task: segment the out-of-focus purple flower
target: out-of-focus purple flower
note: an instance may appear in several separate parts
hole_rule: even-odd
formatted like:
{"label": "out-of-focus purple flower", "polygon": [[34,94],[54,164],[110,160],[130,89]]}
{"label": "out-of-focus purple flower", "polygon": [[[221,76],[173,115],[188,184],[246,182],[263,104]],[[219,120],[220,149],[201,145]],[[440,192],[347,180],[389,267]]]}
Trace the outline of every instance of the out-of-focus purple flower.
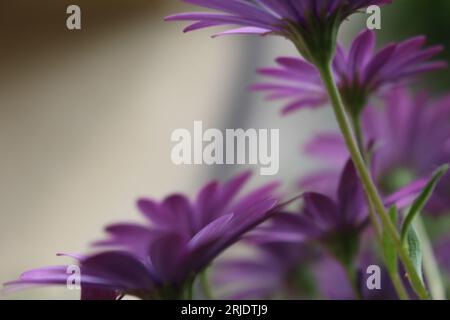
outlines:
{"label": "out-of-focus purple flower", "polygon": [[[258,255],[234,258],[218,264],[215,269],[215,282],[219,287],[232,288],[225,297],[235,299],[254,299],[280,297],[297,298],[304,298],[300,283],[295,282],[297,271],[306,274],[302,266],[309,265],[315,272],[323,298],[353,299],[354,295],[344,267],[350,268],[355,267],[361,268],[359,273],[358,284],[365,299],[381,299],[395,297],[395,293],[389,281],[383,281],[381,290],[372,291],[366,290],[363,273],[369,264],[363,258],[359,247],[364,235],[370,238],[370,230],[365,228],[368,224],[368,215],[364,193],[352,162],[348,160],[337,182],[329,183],[326,193],[311,192],[304,194],[304,201],[299,213],[280,212],[265,225],[260,226],[246,236],[246,240],[258,248]],[[399,208],[409,205],[425,184],[425,179],[397,191],[385,199],[385,203],[388,207],[395,203]],[[331,261],[325,254],[323,259],[312,261],[304,254],[312,243],[320,243],[335,260]],[[311,292],[304,296],[311,298]],[[384,278],[389,279],[385,273]],[[261,278],[265,279],[262,283]]]}
{"label": "out-of-focus purple flower", "polygon": [[[375,53],[375,32],[367,30],[362,32],[356,37],[348,52],[339,44],[333,62],[333,69],[336,81],[345,104],[352,115],[358,116],[373,94],[380,93],[389,86],[410,80],[413,76],[448,66],[445,61],[428,61],[442,50],[442,46],[435,46],[423,49],[426,39],[422,36],[415,37],[399,43],[390,44]],[[265,82],[253,85],[253,90],[267,92],[267,99],[286,100],[287,104],[283,109],[284,114],[304,108],[322,106],[328,102],[328,95],[318,71],[312,64],[300,58],[283,57],[277,59],[277,67],[260,69],[259,73],[270,78]]]}
{"label": "out-of-focus purple flower", "polygon": [[[362,114],[362,128],[367,141],[375,141],[373,165],[373,174],[380,189],[384,194],[389,194],[420,177],[428,176],[439,166],[449,162],[450,158],[450,95],[431,101],[425,93],[412,96],[406,89],[397,86],[387,94],[382,107],[368,106]],[[301,180],[301,187],[309,190],[313,186],[325,185],[334,179],[333,176],[341,170],[345,163],[347,151],[344,141],[339,134],[318,134],[305,148],[305,152],[311,156],[325,161],[329,167],[325,170],[332,173],[325,175],[321,171],[316,174],[309,175]],[[447,173],[439,183],[426,209],[437,214],[447,213],[450,208],[450,177]]]}
{"label": "out-of-focus purple flower", "polygon": [[[249,255],[227,258],[217,263],[212,269],[213,284],[222,292],[221,298],[232,299],[331,299],[348,300],[356,298],[347,274],[343,266],[327,254],[320,254],[304,243],[281,242],[259,243],[253,244],[257,251],[257,255]],[[397,295],[386,271],[380,266],[381,288],[371,290],[366,286],[369,275],[366,271],[369,266],[374,265],[379,266],[383,264],[376,259],[376,255],[369,248],[364,248],[355,259],[354,268],[357,275],[357,285],[363,299],[373,300],[380,299],[396,299]]]}
{"label": "out-of-focus purple flower", "polygon": [[[348,161],[339,181],[339,185],[332,195],[327,195],[311,192],[303,195],[304,202],[299,213],[280,212],[267,224],[259,227],[247,235],[246,240],[256,247],[260,249],[257,257],[240,258],[219,264],[216,278],[219,284],[244,282],[246,288],[238,291],[230,297],[261,298],[272,297],[278,293],[288,296],[289,279],[294,285],[292,277],[304,258],[302,254],[304,246],[314,242],[322,244],[334,257],[347,266],[352,263],[358,252],[360,235],[367,223],[368,219],[363,191],[352,162]],[[250,277],[249,284],[245,280],[252,273],[256,278]],[[299,298],[294,296],[290,298]]]}
{"label": "out-of-focus purple flower", "polygon": [[313,279],[308,279],[307,266],[310,262],[312,255],[309,249],[303,244],[284,242],[273,242],[267,243],[249,244],[248,248],[256,250],[255,253],[243,255],[231,258],[227,257],[223,261],[219,261],[212,269],[212,283],[222,292],[221,297],[227,299],[256,299],[291,298],[296,299],[301,297],[306,298],[310,298],[309,296]]}
{"label": "out-of-focus purple flower", "polygon": [[391,0],[255,0],[183,0],[186,2],[201,7],[215,10],[217,12],[195,12],[178,14],[167,17],[166,20],[173,21],[192,21],[193,23],[186,28],[185,32],[216,26],[233,26],[238,27],[218,34],[256,34],[261,35],[272,34],[284,36],[293,42],[302,54],[308,61],[323,65],[331,60],[334,50],[338,31],[341,24],[346,18],[361,9],[373,5],[380,5],[391,3]]}
{"label": "out-of-focus purple flower", "polygon": [[[249,172],[236,177],[225,184],[214,182],[208,184],[200,191],[193,202],[183,195],[179,194],[172,195],[160,202],[149,199],[138,200],[139,209],[149,221],[148,225],[130,224],[116,224],[106,228],[111,237],[104,241],[97,242],[95,246],[107,247],[106,251],[84,257],[78,257],[81,273],[82,298],[93,299],[116,298],[127,293],[141,298],[182,298],[188,284],[196,275],[209,265],[212,260],[224,250],[239,240],[242,235],[270,217],[277,202],[274,193],[277,184],[273,183],[257,189],[239,198],[237,196],[250,176]],[[19,280],[6,284],[9,289],[31,285],[49,285],[54,284],[65,285],[68,279],[67,266],[36,269],[23,273]]]}
{"label": "out-of-focus purple flower", "polygon": [[280,213],[266,226],[262,226],[249,236],[257,241],[266,242],[274,241],[299,242],[318,241],[338,260],[346,266],[350,265],[358,250],[359,237],[368,222],[368,214],[363,189],[352,162],[348,161],[340,177],[337,189],[333,195],[328,195],[312,192],[305,193],[303,197],[304,201],[300,214],[286,213]]}
{"label": "out-of-focus purple flower", "polygon": [[[259,243],[282,242],[302,243],[307,242],[315,242],[320,244],[343,265],[350,266],[358,252],[360,236],[365,227],[369,225],[369,219],[364,190],[352,162],[348,160],[341,173],[337,188],[332,193],[326,194],[314,192],[306,192],[303,197],[304,201],[299,213],[282,212],[277,214],[268,224],[261,226],[248,234],[247,238]],[[426,181],[421,181],[401,189],[384,199],[386,206],[396,205],[401,208],[409,204],[425,185]]]}

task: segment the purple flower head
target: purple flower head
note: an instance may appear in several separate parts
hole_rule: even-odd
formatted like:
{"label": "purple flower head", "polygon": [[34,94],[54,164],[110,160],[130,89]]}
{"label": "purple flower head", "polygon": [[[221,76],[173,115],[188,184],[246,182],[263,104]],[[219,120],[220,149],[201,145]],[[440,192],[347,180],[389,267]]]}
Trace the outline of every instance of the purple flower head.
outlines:
{"label": "purple flower head", "polygon": [[[389,194],[419,178],[428,176],[439,166],[449,162],[450,156],[450,96],[445,96],[436,100],[430,100],[427,94],[423,93],[412,96],[405,88],[397,87],[390,91],[384,99],[384,105],[379,108],[372,105],[367,107],[362,115],[362,127],[366,140],[375,141],[373,165],[373,172],[377,185],[384,194]],[[301,181],[302,187],[309,188],[314,185],[319,188],[323,185],[328,185],[344,165],[348,154],[344,141],[338,133],[317,135],[305,148],[306,153],[316,158],[324,160],[330,165],[325,176],[321,170],[318,174],[311,175]],[[439,183],[427,207],[427,211],[439,214],[447,212],[450,208],[450,177],[447,173]]]}
{"label": "purple flower head", "polygon": [[331,196],[320,193],[310,192],[303,194],[303,205],[299,213],[282,212],[277,214],[268,225],[264,225],[249,234],[248,238],[257,243],[286,242],[300,243],[312,241],[322,244],[334,257],[347,266],[351,263],[358,251],[359,237],[363,229],[367,226],[368,218],[363,189],[352,162],[348,161],[340,177],[337,189]]}
{"label": "purple flower head", "polygon": [[237,27],[218,34],[220,35],[229,34],[256,34],[261,35],[272,34],[284,36],[293,42],[305,59],[317,65],[323,65],[330,61],[334,52],[337,34],[341,23],[348,17],[359,10],[372,5],[380,5],[391,3],[393,0],[255,0],[183,0],[186,2],[201,7],[218,11],[216,12],[198,12],[177,14],[167,17],[166,20],[173,21],[192,21],[193,23],[186,28],[185,32],[216,26],[233,26]]}
{"label": "purple flower head", "polygon": [[[415,37],[396,44],[390,44],[378,51],[374,52],[376,38],[375,32],[367,30],[362,32],[356,37],[348,52],[339,44],[332,65],[336,81],[345,104],[351,115],[358,116],[369,100],[372,95],[383,92],[389,86],[409,80],[418,74],[446,67],[446,62],[428,60],[443,50],[441,46],[435,46],[423,49],[426,39],[422,36]],[[252,88],[259,91],[267,92],[268,99],[287,100],[287,104],[283,109],[284,114],[307,107],[318,107],[328,103],[328,95],[317,69],[307,61],[300,58],[281,57],[277,59],[278,67],[260,69],[259,73],[270,78],[267,82],[256,84]]]}
{"label": "purple flower head", "polygon": [[[268,224],[261,226],[246,236],[256,243],[286,242],[299,243],[310,242],[319,243],[337,260],[346,267],[351,266],[358,252],[361,234],[369,224],[368,210],[364,191],[353,163],[349,159],[340,173],[337,183],[329,179],[329,184],[337,187],[330,192],[330,188],[326,188],[326,193],[318,191],[308,192],[303,195],[303,205],[298,213],[282,212],[273,217]],[[385,205],[389,207],[395,204],[399,208],[409,205],[424,186],[426,181],[420,180],[415,183],[407,186],[390,195],[384,199]]]}
{"label": "purple flower head", "polygon": [[[110,235],[109,239],[95,243],[96,247],[107,248],[103,252],[77,258],[81,271],[82,298],[116,298],[127,293],[141,298],[183,298],[187,287],[197,274],[207,267],[216,256],[240,239],[242,235],[270,217],[277,202],[273,194],[278,184],[269,184],[238,198],[238,194],[250,176],[248,172],[236,177],[223,185],[212,181],[199,192],[195,200],[191,201],[183,195],[179,194],[172,195],[160,202],[149,199],[138,200],[138,207],[148,220],[146,225],[122,223],[109,226],[106,230]],[[7,287],[54,284],[65,285],[67,280],[66,266],[37,269],[23,273],[19,280],[8,283]]]}
{"label": "purple flower head", "polygon": [[[214,265],[212,275],[213,283],[223,294],[220,298],[231,299],[312,299],[316,298],[348,300],[356,298],[347,274],[343,266],[327,254],[318,253],[306,243],[278,242],[258,243],[254,246],[257,254],[226,258]],[[381,269],[381,290],[368,290],[366,284],[366,270],[369,265],[381,265],[374,252],[363,244],[363,248],[356,258],[354,268],[357,274],[357,285],[364,299],[396,299],[397,295],[385,269]]]}

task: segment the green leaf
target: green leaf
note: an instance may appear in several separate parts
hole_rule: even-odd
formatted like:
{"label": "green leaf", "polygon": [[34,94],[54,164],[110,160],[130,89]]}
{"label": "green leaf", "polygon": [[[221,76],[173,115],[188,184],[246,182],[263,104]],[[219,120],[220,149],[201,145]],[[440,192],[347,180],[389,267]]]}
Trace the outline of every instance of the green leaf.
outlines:
{"label": "green leaf", "polygon": [[410,209],[404,221],[401,232],[401,239],[403,243],[405,241],[412,223],[417,215],[421,212],[432,195],[435,188],[437,184],[442,177],[448,170],[449,166],[446,164],[438,168],[435,172],[430,180],[420,194],[416,199]]}
{"label": "green leaf", "polygon": [[412,226],[411,226],[408,231],[407,236],[407,247],[410,259],[411,259],[418,274],[423,284],[422,262],[422,251],[420,241],[418,237],[417,233],[414,227]]}
{"label": "green leaf", "polygon": [[[383,251],[386,268],[392,273],[398,273],[397,254],[395,247],[389,237],[386,231],[383,231]],[[393,224],[397,227],[397,220],[398,218],[397,209],[395,205],[389,209],[389,216]]]}

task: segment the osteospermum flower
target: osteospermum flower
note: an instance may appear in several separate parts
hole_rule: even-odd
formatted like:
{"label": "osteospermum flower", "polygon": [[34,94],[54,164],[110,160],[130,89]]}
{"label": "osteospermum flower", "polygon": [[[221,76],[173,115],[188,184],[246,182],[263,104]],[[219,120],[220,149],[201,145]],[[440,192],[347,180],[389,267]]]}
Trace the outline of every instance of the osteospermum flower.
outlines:
{"label": "osteospermum flower", "polygon": [[252,237],[262,242],[281,241],[301,242],[310,241],[318,241],[338,260],[348,267],[357,253],[360,233],[369,223],[363,188],[358,178],[356,171],[352,162],[348,161],[340,177],[337,189],[333,195],[327,195],[315,192],[306,192],[303,197],[304,201],[300,214],[284,213],[279,213],[269,226],[256,230]]}
{"label": "osteospermum flower", "polygon": [[[442,50],[442,46],[435,46],[428,48],[423,48],[426,40],[422,35],[396,44],[387,45],[378,52],[374,52],[375,42],[375,32],[367,30],[360,33],[352,43],[350,50],[346,51],[342,46],[338,45],[336,54],[333,60],[333,70],[337,83],[345,104],[352,115],[358,116],[372,95],[383,92],[391,86],[411,79],[418,74],[446,67],[446,62],[440,61],[427,61]],[[286,100],[287,104],[283,109],[284,114],[307,107],[317,107],[328,103],[328,94],[324,86],[318,71],[311,63],[300,58],[284,57],[277,59],[278,67],[259,69],[259,73],[269,78],[271,80],[251,86],[253,90],[267,92],[267,99]]]}
{"label": "osteospermum flower", "polygon": [[[315,276],[322,297],[328,298],[351,299],[360,296],[366,299],[383,299],[396,297],[390,281],[383,281],[383,290],[374,292],[365,288],[363,279],[357,275],[376,260],[371,253],[372,247],[364,246],[364,239],[368,240],[372,238],[369,226],[368,211],[363,190],[352,162],[348,160],[337,182],[330,184],[336,186],[333,191],[325,194],[316,192],[308,192],[303,195],[304,201],[299,211],[279,213],[268,222],[246,235],[245,240],[258,248],[261,254],[254,256],[247,256],[230,259],[218,264],[215,277],[217,284],[226,288],[234,288],[227,298],[243,297],[249,299],[275,297],[301,298],[304,293],[310,298],[312,292],[303,290],[312,290],[299,276],[307,274],[308,279]],[[395,205],[399,208],[407,207],[424,186],[426,181],[421,182],[406,187],[384,199],[386,206]],[[324,250],[320,256],[307,254],[311,244],[319,244]],[[314,275],[307,273],[306,266]],[[266,280],[262,282],[257,280],[262,278]],[[351,269],[357,273],[352,274]],[[358,289],[358,295],[354,292]]]}
{"label": "osteospermum flower", "polygon": [[[337,183],[330,183],[338,186],[328,194],[316,192],[306,192],[303,196],[304,202],[299,212],[295,213],[287,212],[278,213],[269,223],[258,228],[249,234],[248,238],[257,243],[286,242],[298,243],[315,242],[320,244],[344,266],[349,267],[358,252],[359,237],[369,222],[368,211],[364,191],[353,164],[351,161],[347,161]],[[409,205],[427,181],[422,180],[397,191],[384,199],[385,205],[389,207],[394,204],[399,208]]]}
{"label": "osteospermum flower", "polygon": [[[348,52],[339,44],[332,65],[336,81],[345,105],[351,114],[357,117],[365,106],[372,95],[381,93],[391,85],[397,85],[401,82],[408,81],[418,74],[446,67],[446,62],[438,61],[428,61],[442,50],[442,46],[435,46],[428,48],[423,48],[426,38],[422,36],[415,37],[399,43],[390,44],[374,53],[375,41],[375,32],[368,30],[362,32],[356,37]],[[277,59],[278,67],[260,69],[259,73],[268,77],[268,81],[252,86],[254,90],[266,92],[269,99],[280,99],[288,101],[287,105],[282,109],[284,114],[307,107],[317,107],[328,103],[328,95],[317,69],[307,61],[300,58],[283,57]]]}
{"label": "osteospermum flower", "polygon": [[[386,97],[382,107],[368,106],[362,114],[362,130],[367,141],[375,140],[373,174],[380,189],[384,194],[388,194],[418,178],[430,175],[437,167],[449,162],[450,152],[450,95],[431,101],[426,93],[411,95],[406,89],[399,87],[392,90]],[[340,133],[327,133],[316,136],[305,148],[305,152],[312,157],[325,160],[329,167],[317,173],[302,179],[301,186],[310,189],[312,184],[319,187],[328,185],[341,170],[348,156],[348,152]],[[447,173],[440,181],[427,206],[427,211],[437,214],[442,214],[450,211],[450,177]]]}
{"label": "osteospermum flower", "polygon": [[[226,258],[214,265],[212,276],[213,282],[218,291],[223,292],[220,298],[231,299],[312,299],[318,298],[347,300],[356,298],[346,272],[342,265],[327,254],[320,254],[304,243],[278,242],[273,242],[254,245],[257,254]],[[381,290],[368,290],[366,283],[366,277],[362,276],[357,278],[357,286],[360,290],[363,299],[371,300],[380,299],[396,299],[397,295],[385,269],[381,269]],[[365,274],[368,266],[373,265],[382,265],[374,252],[368,248],[364,248],[355,260],[355,271],[361,275]]]}
{"label": "osteospermum flower", "polygon": [[[193,202],[181,194],[172,195],[160,202],[149,199],[143,199],[138,202],[138,207],[150,223],[143,225],[126,223],[109,226],[106,230],[112,236],[108,239],[94,244],[98,247],[108,247],[105,251],[83,257],[76,257],[81,271],[80,281],[83,299],[115,299],[127,294],[146,299],[169,298],[173,299],[186,298],[195,275],[202,271],[220,253],[238,240],[245,233],[270,217],[277,202],[273,194],[277,184],[269,184],[239,198],[235,198],[250,176],[247,172],[222,185],[216,182],[205,185]],[[5,284],[10,289],[39,285],[65,285],[68,280],[67,266],[58,266],[32,270],[22,274],[19,280]]]}
{"label": "osteospermum flower", "polygon": [[309,61],[316,64],[323,65],[331,60],[334,51],[337,34],[341,23],[348,17],[359,10],[372,5],[380,5],[391,3],[391,0],[255,0],[182,0],[185,2],[205,8],[212,9],[218,12],[197,12],[177,14],[167,17],[166,20],[173,21],[192,21],[193,23],[185,29],[186,32],[216,26],[237,26],[218,35],[231,34],[254,34],[261,35],[272,34],[284,36],[293,42],[304,57]]}

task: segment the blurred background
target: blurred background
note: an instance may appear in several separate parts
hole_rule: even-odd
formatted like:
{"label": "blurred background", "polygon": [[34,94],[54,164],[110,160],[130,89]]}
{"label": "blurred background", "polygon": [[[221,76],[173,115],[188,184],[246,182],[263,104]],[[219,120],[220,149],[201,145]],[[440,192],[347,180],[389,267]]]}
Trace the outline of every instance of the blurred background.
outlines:
{"label": "blurred background", "polygon": [[[331,111],[326,108],[312,112],[306,110],[286,118],[280,117],[278,106],[263,101],[262,96],[248,93],[247,86],[257,79],[253,73],[256,68],[272,64],[275,56],[296,54],[290,44],[282,39],[232,38],[210,39],[211,30],[183,35],[181,24],[163,22],[163,16],[189,8],[176,0],[0,0],[0,7],[0,249],[0,283],[17,278],[22,271],[33,267],[66,263],[66,259],[54,257],[57,252],[85,252],[89,242],[102,236],[101,227],[112,220],[140,220],[134,205],[135,198],[147,195],[158,199],[170,192],[179,191],[191,194],[210,178],[228,178],[233,172],[245,169],[238,166],[174,166],[170,159],[172,131],[179,128],[192,129],[194,120],[202,120],[205,127],[224,128],[279,128],[281,136],[280,173],[275,177],[255,177],[254,183],[274,179],[284,180],[286,189],[293,189],[298,176],[314,167],[301,153],[301,144],[321,129],[334,127]],[[419,33],[428,34],[432,43],[448,43],[450,4],[449,0],[433,0],[433,11],[428,0],[396,0],[394,5],[383,9],[383,30],[379,32],[384,42]],[[78,298],[79,293],[60,288],[27,290],[0,298],[5,299]],[[71,31],[66,28],[66,7],[71,4],[80,5],[82,12],[82,30]],[[350,20],[341,31],[344,43],[365,26],[364,14]],[[449,85],[449,72],[440,72],[433,80],[436,91]]]}

